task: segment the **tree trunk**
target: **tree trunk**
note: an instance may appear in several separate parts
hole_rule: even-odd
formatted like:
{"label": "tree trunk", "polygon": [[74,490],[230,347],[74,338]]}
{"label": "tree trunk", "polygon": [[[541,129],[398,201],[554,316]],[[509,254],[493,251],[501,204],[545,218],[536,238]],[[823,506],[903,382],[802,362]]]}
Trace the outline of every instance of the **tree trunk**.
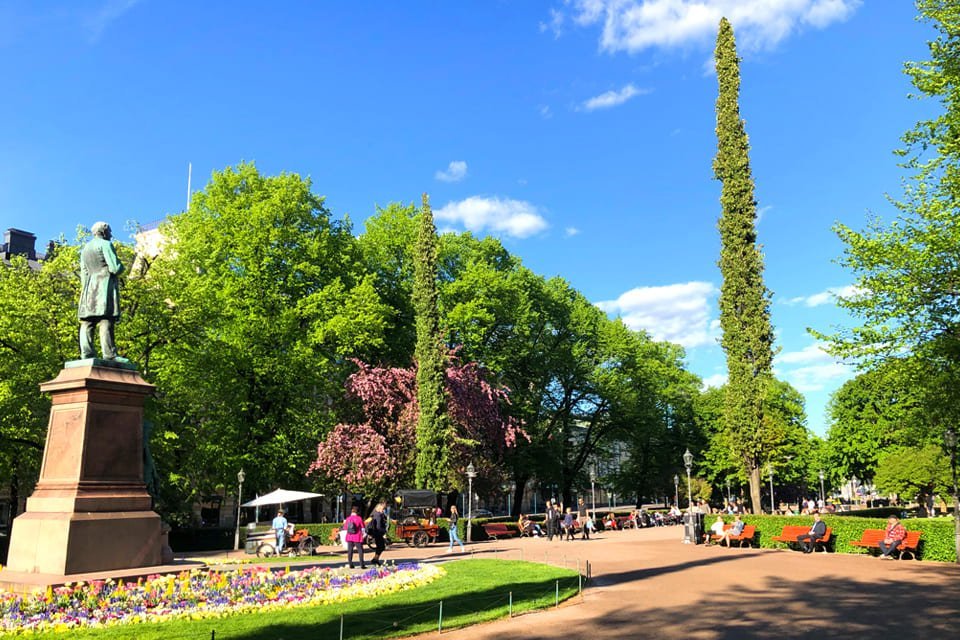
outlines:
{"label": "tree trunk", "polygon": [[516,481],[510,515],[511,517],[518,518],[521,512],[522,504],[527,477],[517,477]]}
{"label": "tree trunk", "polygon": [[760,468],[757,466],[752,466],[750,470],[749,479],[749,483],[752,508],[752,512],[755,514],[762,514],[763,512],[761,497],[761,483]]}

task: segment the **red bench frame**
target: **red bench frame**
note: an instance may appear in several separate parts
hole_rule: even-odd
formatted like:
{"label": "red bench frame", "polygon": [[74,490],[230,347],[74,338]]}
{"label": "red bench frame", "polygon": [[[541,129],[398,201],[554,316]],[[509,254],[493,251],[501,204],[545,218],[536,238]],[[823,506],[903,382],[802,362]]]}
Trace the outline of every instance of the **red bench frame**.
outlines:
{"label": "red bench frame", "polygon": [[[802,525],[785,525],[780,535],[771,537],[772,540],[784,543],[789,545],[794,544],[799,544],[797,540],[797,536],[808,533],[811,527]],[[819,550],[824,553],[828,552],[827,545],[831,540],[832,536],[832,528],[827,526],[824,537],[814,541],[814,551]]]}
{"label": "red bench frame", "polygon": [[[752,546],[752,542],[756,532],[756,525],[746,524],[740,535],[730,536],[731,543],[735,541],[740,543],[738,546],[743,547],[745,542],[749,548]],[[707,542],[720,542],[721,537],[710,532]],[[724,524],[724,532],[732,528],[732,524]]]}
{"label": "red bench frame", "polygon": [[[849,542],[852,546],[870,549],[879,549],[879,542],[883,540],[886,536],[886,531],[881,529],[865,529],[861,535],[861,539]],[[915,530],[908,530],[906,538],[902,541],[895,551],[898,553],[898,558],[902,560],[905,554],[909,554],[912,558],[916,559],[920,538],[923,532]]]}

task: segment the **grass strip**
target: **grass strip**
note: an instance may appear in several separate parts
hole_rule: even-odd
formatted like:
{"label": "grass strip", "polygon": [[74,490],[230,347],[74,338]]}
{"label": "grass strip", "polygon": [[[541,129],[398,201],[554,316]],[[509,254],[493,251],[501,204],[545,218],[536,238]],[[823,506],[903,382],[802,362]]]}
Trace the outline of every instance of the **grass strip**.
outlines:
{"label": "grass strip", "polygon": [[29,634],[29,638],[57,638],[111,640],[155,640],[184,639],[209,640],[289,640],[338,639],[343,615],[343,638],[354,640],[412,635],[437,630],[442,600],[444,631],[508,616],[509,594],[513,593],[513,614],[554,606],[556,599],[558,581],[560,602],[578,593],[578,577],[576,571],[537,563],[491,559],[469,559],[444,564],[447,575],[424,587],[380,597],[359,599],[346,603],[294,608],[260,614],[246,614],[199,620],[177,620],[151,624],[133,624],[94,629],[71,630],[67,634],[52,632]]}

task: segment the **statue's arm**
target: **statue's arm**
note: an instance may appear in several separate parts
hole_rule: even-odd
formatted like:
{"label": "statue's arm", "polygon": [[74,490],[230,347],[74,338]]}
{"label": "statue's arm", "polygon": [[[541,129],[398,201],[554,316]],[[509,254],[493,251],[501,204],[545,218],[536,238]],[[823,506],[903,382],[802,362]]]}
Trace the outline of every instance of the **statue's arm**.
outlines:
{"label": "statue's arm", "polygon": [[119,259],[115,249],[112,243],[107,242],[103,252],[104,256],[109,272],[114,275],[120,274],[123,271],[124,267],[122,263]]}

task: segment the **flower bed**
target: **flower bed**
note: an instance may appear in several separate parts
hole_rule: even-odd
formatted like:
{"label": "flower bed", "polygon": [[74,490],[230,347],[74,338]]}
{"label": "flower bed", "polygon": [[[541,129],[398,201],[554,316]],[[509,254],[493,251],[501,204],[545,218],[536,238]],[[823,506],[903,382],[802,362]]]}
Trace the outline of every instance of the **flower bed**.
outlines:
{"label": "flower bed", "polygon": [[443,569],[432,565],[402,564],[391,568],[379,567],[358,574],[325,568],[274,571],[261,567],[227,571],[210,571],[196,570],[173,576],[152,576],[134,583],[99,581],[48,588],[46,592],[29,595],[0,593],[0,633],[23,633],[136,623],[152,623],[181,618],[198,619],[272,610],[294,606],[311,606],[376,596],[424,585],[443,575]]}

